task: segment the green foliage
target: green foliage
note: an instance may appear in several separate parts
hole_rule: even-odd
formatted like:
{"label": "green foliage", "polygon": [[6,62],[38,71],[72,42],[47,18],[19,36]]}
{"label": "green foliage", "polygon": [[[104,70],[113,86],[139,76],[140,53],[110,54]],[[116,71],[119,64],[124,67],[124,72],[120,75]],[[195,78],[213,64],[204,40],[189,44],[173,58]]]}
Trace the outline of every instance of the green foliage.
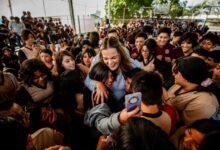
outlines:
{"label": "green foliage", "polygon": [[155,6],[154,4],[158,5],[162,5],[171,4],[168,6],[169,11],[169,15],[171,18],[175,18],[180,17],[185,15],[190,16],[193,14],[194,15],[199,15],[202,9],[207,9],[208,7],[207,3],[206,1],[191,8],[187,8],[186,6],[187,4],[187,0],[184,1],[180,0],[106,0],[105,8],[107,15],[108,13],[108,1],[111,1],[110,5],[111,13],[110,19],[113,20],[123,19],[123,14],[125,14],[124,18],[127,19],[144,17],[149,16],[150,13]]}
{"label": "green foliage", "polygon": [[[121,19],[123,18],[123,14],[125,11],[125,19],[127,19],[139,17],[144,14],[146,14],[146,12],[148,9],[144,7],[150,7],[152,3],[153,0],[110,0],[111,1],[110,5],[111,9],[111,20]],[[105,8],[106,12],[107,14],[108,12],[108,2],[109,0],[106,0]]]}

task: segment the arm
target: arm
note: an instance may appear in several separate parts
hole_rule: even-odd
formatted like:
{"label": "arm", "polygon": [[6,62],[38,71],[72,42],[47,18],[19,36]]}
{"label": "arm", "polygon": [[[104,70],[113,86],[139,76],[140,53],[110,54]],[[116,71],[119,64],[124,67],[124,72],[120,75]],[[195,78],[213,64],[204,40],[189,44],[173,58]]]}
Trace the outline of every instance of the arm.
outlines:
{"label": "arm", "polygon": [[[87,87],[91,90],[89,91],[93,91],[93,90],[96,84],[96,81],[89,78],[89,73],[88,73],[86,78],[84,82],[86,86]],[[99,55],[97,55],[93,60],[91,66],[90,67],[90,71],[91,69],[94,65],[100,61],[99,59]]]}
{"label": "arm", "polygon": [[90,110],[86,112],[85,118],[84,119],[84,123],[90,126],[95,126],[101,133],[105,134],[109,134],[113,132],[117,132],[120,126],[120,123],[118,119],[120,112],[116,113],[112,113],[110,109],[107,104],[103,103],[98,105],[97,105]]}
{"label": "arm", "polygon": [[25,54],[22,50],[19,50],[18,54],[19,64],[22,64],[23,61],[27,59],[26,55]]}
{"label": "arm", "polygon": [[105,102],[94,107],[86,113],[84,120],[84,123],[90,126],[94,126],[102,133],[107,135],[111,133],[117,133],[118,130],[121,124],[125,123],[129,118],[133,117],[137,116],[136,117],[140,116],[139,109],[138,107],[132,111],[128,112],[126,111],[128,110],[124,109],[120,112],[114,113],[112,113],[109,107]]}

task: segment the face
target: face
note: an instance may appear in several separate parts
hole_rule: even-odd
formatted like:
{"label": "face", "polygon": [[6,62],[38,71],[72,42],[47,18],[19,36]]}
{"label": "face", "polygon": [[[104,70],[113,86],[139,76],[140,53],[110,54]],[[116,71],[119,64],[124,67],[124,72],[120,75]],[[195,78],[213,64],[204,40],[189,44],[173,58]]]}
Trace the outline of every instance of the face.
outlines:
{"label": "face", "polygon": [[103,50],[101,51],[103,62],[108,66],[111,71],[114,71],[118,69],[120,64],[120,55],[117,51],[116,48],[110,48],[106,50]]}
{"label": "face", "polygon": [[144,44],[145,39],[142,37],[137,37],[135,41],[135,45],[138,51],[139,53],[142,48]]}
{"label": "face", "polygon": [[18,115],[22,117],[23,120],[21,120],[23,125],[26,127],[28,127],[30,124],[30,114],[23,110],[23,108],[19,105],[15,103],[13,103],[13,104],[9,111],[12,115],[13,116],[18,116]]}
{"label": "face", "polygon": [[132,92],[131,88],[130,84],[131,86],[132,79],[130,78],[126,78],[125,85],[125,89],[127,93],[131,93]]}
{"label": "face", "polygon": [[114,81],[114,77],[112,73],[110,71],[108,74],[108,77],[106,81],[105,80],[105,84],[107,87],[111,87]]}
{"label": "face", "polygon": [[84,62],[85,66],[90,67],[93,57],[91,57],[87,54],[89,53],[85,53],[83,56],[83,64]]}
{"label": "face", "polygon": [[209,68],[212,69],[216,67],[217,63],[215,63],[213,58],[209,57],[206,59],[205,60],[205,61]]}
{"label": "face", "polygon": [[35,40],[34,36],[31,34],[29,34],[28,37],[29,38],[25,41],[26,45],[33,45]]}
{"label": "face", "polygon": [[84,44],[82,48],[82,52],[84,52],[88,47],[89,49],[89,45],[85,44]]}
{"label": "face", "polygon": [[212,78],[214,82],[219,83],[220,83],[220,63],[214,68],[213,73],[213,74]]}
{"label": "face", "polygon": [[195,150],[196,150],[204,138],[204,135],[202,133],[195,129],[191,128],[187,129],[186,128],[184,140],[184,145],[186,149]]}
{"label": "face", "polygon": [[181,47],[184,54],[187,53],[193,52],[192,51],[192,43],[191,43],[187,41],[183,41],[181,44]]}
{"label": "face", "polygon": [[62,66],[63,66],[65,70],[74,70],[75,68],[75,62],[71,56],[64,55],[66,56],[63,57]]}
{"label": "face", "polygon": [[52,58],[49,54],[45,53],[40,53],[40,57],[41,61],[45,62],[46,63],[51,63],[52,62]]}
{"label": "face", "polygon": [[33,84],[40,87],[45,88],[47,83],[47,78],[48,76],[40,71],[39,70],[34,72]]}
{"label": "face", "polygon": [[147,59],[149,56],[149,51],[147,47],[148,46],[143,46],[142,51],[141,49],[141,53],[144,59]]}
{"label": "face", "polygon": [[172,40],[173,44],[177,44],[179,42],[181,37],[179,36],[174,36]]}
{"label": "face", "polygon": [[215,47],[215,46],[211,41],[207,39],[208,40],[203,40],[200,45],[200,47],[204,48],[205,50],[209,51]]}
{"label": "face", "polygon": [[5,56],[10,57],[11,55],[10,51],[9,50],[5,50],[4,53]]}
{"label": "face", "polygon": [[169,36],[167,33],[160,33],[157,37],[157,42],[158,46],[162,46],[161,47],[166,45],[170,37]]}
{"label": "face", "polygon": [[184,86],[186,82],[186,81],[183,77],[181,73],[176,69],[176,65],[174,65],[172,69],[174,78],[175,78],[175,84],[177,84],[181,86]]}

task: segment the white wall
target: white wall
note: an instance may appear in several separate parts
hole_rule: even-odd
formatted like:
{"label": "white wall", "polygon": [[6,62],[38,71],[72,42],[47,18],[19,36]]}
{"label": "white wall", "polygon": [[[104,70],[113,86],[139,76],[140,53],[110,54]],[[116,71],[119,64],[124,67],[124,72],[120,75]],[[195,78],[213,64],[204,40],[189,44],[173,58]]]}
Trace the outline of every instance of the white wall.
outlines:
{"label": "white wall", "polygon": [[[98,3],[98,9],[104,9],[103,6],[105,0],[73,0],[74,9],[76,25],[77,25],[77,31],[78,29],[78,24],[77,15],[81,16],[80,17],[81,30],[82,32],[95,30],[94,25],[93,25],[95,21],[86,15],[88,15],[94,13],[97,9],[97,1]],[[43,0],[11,0],[13,15],[16,16],[21,17],[23,11],[30,11],[33,17],[45,17],[43,5]],[[68,0],[44,0],[45,4],[46,14],[46,16],[60,16],[63,23],[65,24],[69,24],[71,23],[70,19],[68,3]],[[3,16],[9,17],[11,16],[9,7],[8,0],[0,0],[0,16],[5,15]],[[84,26],[83,14],[85,17],[85,24]],[[103,10],[102,13],[103,15]]]}

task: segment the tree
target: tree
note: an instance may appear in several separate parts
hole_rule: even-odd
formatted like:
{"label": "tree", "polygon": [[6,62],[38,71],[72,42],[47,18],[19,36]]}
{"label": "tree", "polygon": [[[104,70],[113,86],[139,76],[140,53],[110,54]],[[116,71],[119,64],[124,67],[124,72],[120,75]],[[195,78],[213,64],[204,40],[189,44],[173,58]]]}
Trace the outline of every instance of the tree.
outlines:
{"label": "tree", "polygon": [[[154,0],[110,0],[111,1],[110,5],[111,13],[111,20],[123,19],[123,14],[125,14],[125,18],[131,18],[140,17],[143,13],[143,8],[147,7],[151,7],[152,1]],[[107,13],[108,11],[108,2],[109,0],[106,0],[105,9]]]}
{"label": "tree", "polygon": [[[172,18],[174,18],[179,17],[183,15],[184,8],[186,8],[187,1],[173,0],[156,0],[152,3],[154,4],[152,5],[155,9],[157,11],[162,9],[164,9],[164,15],[168,15]],[[156,13],[158,12],[154,12]]]}

